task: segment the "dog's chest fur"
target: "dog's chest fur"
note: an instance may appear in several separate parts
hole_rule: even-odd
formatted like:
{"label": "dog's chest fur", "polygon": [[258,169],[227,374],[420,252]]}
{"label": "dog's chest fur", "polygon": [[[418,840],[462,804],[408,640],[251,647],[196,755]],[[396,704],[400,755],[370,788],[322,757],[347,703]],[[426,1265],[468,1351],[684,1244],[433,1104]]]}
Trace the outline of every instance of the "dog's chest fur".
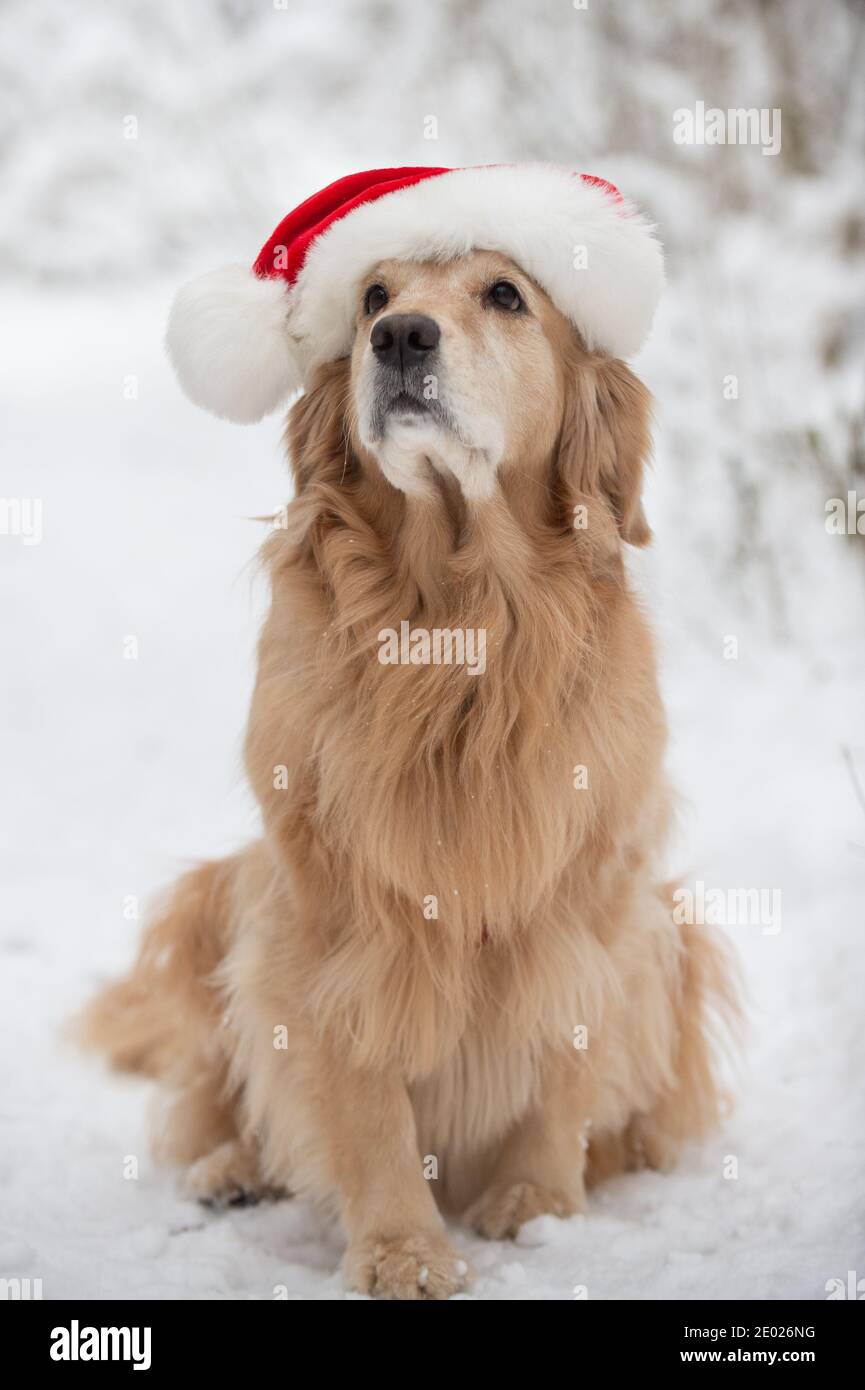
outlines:
{"label": "dog's chest fur", "polygon": [[[287,897],[274,915],[262,957],[271,980],[282,979],[302,1012],[360,1067],[397,1066],[411,1092],[422,1142],[475,1153],[527,1108],[544,1053],[573,1047],[573,1029],[598,1019],[610,981],[606,941],[621,880],[640,865],[645,841],[657,837],[659,760],[663,731],[650,638],[620,573],[593,574],[590,556],[568,535],[551,544],[545,565],[492,510],[456,554],[436,561],[443,586],[420,586],[412,566],[399,573],[399,552],[383,547],[375,530],[351,512],[319,530],[307,564],[288,540],[273,542],[274,603],[263,635],[246,758]],[[419,627],[485,630],[485,673],[434,664],[381,664],[378,635],[404,619]],[[344,494],[334,491],[332,507],[348,508]],[[275,787],[275,764],[287,774]]]}

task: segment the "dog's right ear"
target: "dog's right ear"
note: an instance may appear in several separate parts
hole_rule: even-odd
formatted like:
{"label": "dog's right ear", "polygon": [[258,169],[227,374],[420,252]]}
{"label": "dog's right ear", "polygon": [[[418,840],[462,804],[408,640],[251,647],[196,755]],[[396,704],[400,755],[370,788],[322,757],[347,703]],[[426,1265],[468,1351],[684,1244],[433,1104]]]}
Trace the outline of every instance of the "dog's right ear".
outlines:
{"label": "dog's right ear", "polygon": [[347,358],[319,367],[308,387],[292,408],[288,417],[285,439],[298,495],[312,482],[339,483],[351,469],[352,464],[346,415],[350,396],[350,364]]}

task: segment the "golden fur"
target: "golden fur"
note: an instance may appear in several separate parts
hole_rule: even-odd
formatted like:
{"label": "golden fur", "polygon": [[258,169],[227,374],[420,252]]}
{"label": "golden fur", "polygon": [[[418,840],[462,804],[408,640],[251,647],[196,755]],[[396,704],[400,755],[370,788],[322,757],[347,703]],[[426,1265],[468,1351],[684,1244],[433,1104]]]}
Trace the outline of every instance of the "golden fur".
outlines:
{"label": "golden fur", "polygon": [[[229,860],[205,864],[181,880],[148,931],[131,977],[107,989],[84,1014],[83,1034],[122,1067],[160,1078],[171,1101],[158,1141],[164,1158],[190,1167],[189,1190],[208,1199],[287,1188],[336,1206],[346,1227],[346,1276],[357,1289],[394,1297],[443,1297],[464,1287],[470,1273],[446,1238],[438,1209],[464,1213],[481,1233],[503,1238],[543,1211],[566,1215],[582,1206],[585,1182],[637,1164],[668,1165],[682,1141],[710,1129],[718,1115],[711,1018],[734,1006],[726,964],[704,928],[676,927],[658,869],[671,807],[662,769],[665,735],[651,636],[625,576],[622,546],[649,540],[639,496],[649,441],[649,395],[623,362],[588,353],[546,297],[503,257],[477,252],[447,266],[392,264],[376,270],[396,305],[436,315],[449,344],[448,381],[461,418],[493,419],[501,441],[496,458],[445,442],[415,456],[403,440],[388,456],[363,442],[362,402],[369,356],[362,308],[353,357],[324,367],[290,414],[287,438],[297,494],[263,549],[272,588],[246,742],[246,765],[265,823],[261,840]],[[381,665],[378,634],[405,619],[425,627],[486,629],[487,671],[440,665]],[[505,272],[529,306],[520,320],[482,307],[479,286]],[[588,786],[575,787],[576,766],[587,768]]]}

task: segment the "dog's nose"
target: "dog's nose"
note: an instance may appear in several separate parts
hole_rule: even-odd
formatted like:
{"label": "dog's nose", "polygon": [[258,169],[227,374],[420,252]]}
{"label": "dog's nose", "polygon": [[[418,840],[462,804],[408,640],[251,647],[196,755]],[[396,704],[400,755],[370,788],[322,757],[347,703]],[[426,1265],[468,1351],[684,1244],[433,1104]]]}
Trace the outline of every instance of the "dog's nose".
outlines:
{"label": "dog's nose", "polygon": [[416,314],[393,314],[379,320],[372,329],[370,343],[379,362],[402,369],[419,363],[437,348],[440,338],[440,330],[436,322],[427,316]]}

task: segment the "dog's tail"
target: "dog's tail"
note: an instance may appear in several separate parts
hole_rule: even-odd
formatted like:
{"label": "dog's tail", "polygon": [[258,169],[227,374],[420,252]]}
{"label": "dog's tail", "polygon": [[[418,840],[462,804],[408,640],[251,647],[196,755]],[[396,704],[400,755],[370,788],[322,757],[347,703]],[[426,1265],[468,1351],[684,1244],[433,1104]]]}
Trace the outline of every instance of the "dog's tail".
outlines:
{"label": "dog's tail", "polygon": [[183,876],[174,886],[163,905],[147,926],[136,962],[128,976],[104,987],[72,1023],[72,1035],[83,1047],[103,1052],[115,1069],[161,1079],[177,1072],[198,1042],[205,1048],[218,1020],[221,1006],[213,977],[227,950],[231,931],[231,903],[237,858],[206,862]]}

